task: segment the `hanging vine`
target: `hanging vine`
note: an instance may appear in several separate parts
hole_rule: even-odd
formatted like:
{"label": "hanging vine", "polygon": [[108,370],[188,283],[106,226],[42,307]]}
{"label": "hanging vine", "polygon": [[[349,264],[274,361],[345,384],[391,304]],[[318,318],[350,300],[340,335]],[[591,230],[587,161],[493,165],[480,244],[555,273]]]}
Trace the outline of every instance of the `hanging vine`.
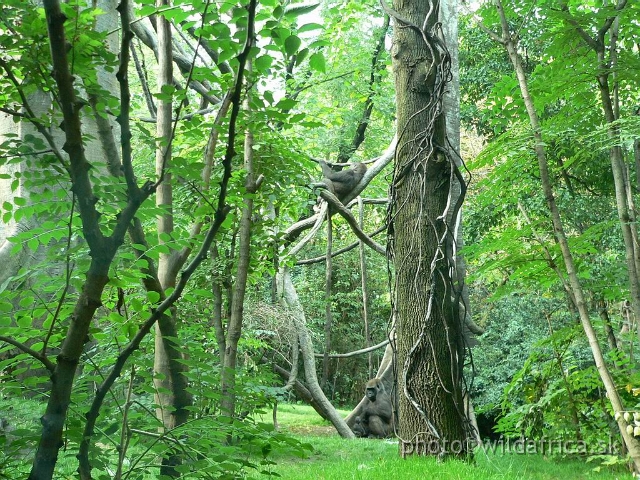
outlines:
{"label": "hanging vine", "polygon": [[[463,365],[466,347],[463,336],[464,314],[460,308],[462,286],[456,274],[456,226],[467,185],[460,171],[457,152],[447,140],[443,101],[448,83],[452,81],[451,58],[445,43],[441,24],[438,20],[439,1],[430,2],[420,26],[393,10],[381,0],[384,11],[394,19],[396,33],[408,29],[416,33],[417,46],[412,46],[406,37],[394,40],[392,54],[398,82],[404,81],[409,91],[405,108],[412,109],[403,124],[398,114],[398,143],[387,218],[388,232],[388,258],[395,263],[394,277],[390,284],[393,316],[397,327],[399,320],[398,289],[401,282],[409,283],[416,302],[426,295],[426,307],[418,313],[423,316],[417,335],[411,337],[411,344],[396,368],[401,394],[427,427],[426,437],[442,443],[446,439],[440,421],[416,390],[425,384],[418,369],[420,363],[430,362],[436,383],[453,400],[455,413],[467,439],[473,436],[463,402],[464,392]],[[442,362],[438,355],[443,331],[445,336],[448,361]],[[411,239],[398,246],[398,229],[410,230]],[[435,241],[434,252],[428,252],[424,242],[431,236]],[[444,188],[447,192],[445,202],[435,201]],[[429,208],[436,202],[439,209],[435,213]],[[395,340],[393,345],[396,355],[398,346]],[[416,439],[402,439],[410,443]]]}

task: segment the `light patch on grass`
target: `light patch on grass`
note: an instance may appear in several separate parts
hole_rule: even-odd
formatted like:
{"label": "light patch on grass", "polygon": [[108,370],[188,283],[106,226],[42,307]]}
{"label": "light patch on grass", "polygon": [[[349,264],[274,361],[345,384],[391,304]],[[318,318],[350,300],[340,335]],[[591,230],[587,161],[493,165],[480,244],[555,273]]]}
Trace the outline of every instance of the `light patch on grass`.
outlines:
{"label": "light patch on grass", "polygon": [[[278,407],[277,416],[278,422],[283,426],[316,425],[325,426],[331,424],[325,420],[311,407],[306,405],[288,404],[279,404]],[[348,410],[337,410],[345,418],[349,412]]]}

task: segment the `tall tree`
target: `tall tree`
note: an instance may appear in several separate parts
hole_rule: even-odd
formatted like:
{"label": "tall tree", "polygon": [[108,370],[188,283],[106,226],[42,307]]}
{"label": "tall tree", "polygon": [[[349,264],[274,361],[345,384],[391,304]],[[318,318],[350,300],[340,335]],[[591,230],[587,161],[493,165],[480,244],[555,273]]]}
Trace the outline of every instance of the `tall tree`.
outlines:
{"label": "tall tree", "polygon": [[395,77],[398,139],[391,196],[389,231],[395,274],[394,310],[397,334],[398,380],[401,454],[467,455],[469,430],[463,403],[463,363],[465,350],[462,334],[462,321],[457,300],[461,286],[456,282],[455,229],[451,219],[456,219],[461,199],[455,192],[460,190],[461,177],[448,140],[443,102],[446,84],[451,81],[451,59],[444,40],[439,19],[439,2],[435,0],[394,0],[392,9],[386,10],[394,20],[394,39],[391,53]]}
{"label": "tall tree", "polygon": [[[158,338],[163,349],[173,351],[165,356],[166,366],[159,379],[166,382],[157,390],[170,400],[160,400],[164,429],[172,429],[186,421],[189,400],[180,349],[175,342],[177,331],[171,306],[181,294],[189,277],[202,261],[227,213],[226,195],[234,154],[235,128],[242,91],[244,62],[250,53],[248,45],[238,55],[239,75],[219,112],[226,112],[230,102],[235,106],[229,121],[229,139],[221,170],[220,190],[216,209],[209,218],[213,222],[201,241],[203,246],[176,280],[177,272],[185,263],[192,248],[182,250],[180,258],[162,257],[160,273],[156,272],[141,227],[139,207],[158,189],[160,205],[170,214],[171,186],[167,170],[170,158],[169,147],[173,138],[171,96],[164,96],[158,121],[158,180],[138,186],[134,171],[129,113],[131,106],[128,78],[129,46],[133,36],[130,29],[130,6],[124,0],[119,5],[122,27],[119,70],[111,79],[110,88],[103,88],[95,78],[114,71],[110,63],[116,59],[103,45],[106,29],[102,20],[87,24],[84,20],[98,14],[91,9],[75,9],[56,1],[46,1],[44,5],[48,29],[53,75],[45,74],[50,97],[38,91],[34,98],[46,98],[46,113],[34,113],[17,77],[16,65],[0,62],[10,81],[2,81],[4,89],[8,84],[16,91],[25,114],[16,109],[13,116],[32,124],[48,146],[48,151],[56,161],[54,167],[62,179],[48,184],[60,184],[62,193],[68,191],[70,209],[68,231],[71,238],[78,208],[82,230],[81,235],[88,248],[86,280],[78,285],[79,293],[73,313],[63,305],[69,286],[68,279],[49,331],[43,330],[44,341],[40,353],[30,349],[19,341],[4,337],[0,339],[28,353],[43,364],[51,375],[51,393],[45,414],[41,420],[43,429],[30,478],[52,478],[62,443],[62,436],[71,403],[75,377],[88,340],[99,341],[90,337],[98,309],[105,308],[105,289],[114,278],[114,260],[127,232],[131,235],[144,264],[142,277],[154,306],[146,321],[138,325],[128,344],[121,349],[115,362],[98,387],[88,412],[78,455],[80,478],[92,478],[89,448],[103,401],[121,372],[125,363],[157,321],[160,325]],[[161,72],[159,84],[160,89],[174,82],[171,73],[171,47],[169,21],[159,18]],[[119,97],[117,120],[122,131],[120,151],[116,147],[116,129],[111,124],[113,117],[105,112],[105,104],[114,99],[108,95],[113,90]],[[58,347],[51,338],[55,326],[62,340],[57,358],[50,357],[47,344]],[[37,72],[49,72],[48,64],[44,63],[30,75],[28,81],[40,86]],[[162,217],[161,233],[172,234],[171,215]],[[115,2],[106,2],[103,7],[110,19],[116,18]],[[96,148],[90,138],[99,138],[102,149]],[[125,293],[120,290],[118,302],[126,302]],[[177,469],[169,468],[162,472],[175,476]],[[42,43],[41,32],[29,32]],[[3,103],[3,111],[13,111],[14,107]],[[102,163],[114,178],[104,175]],[[89,97],[90,111],[82,96]],[[116,77],[120,88],[113,86]],[[165,295],[164,288],[174,289]],[[67,277],[72,267],[67,264]],[[84,64],[90,57],[94,63]],[[112,44],[116,35],[109,35]],[[253,11],[257,2],[251,1]],[[90,37],[96,41],[85,42]]]}
{"label": "tall tree", "polygon": [[517,35],[511,31],[507,15],[501,1],[497,0],[495,4],[500,22],[501,36],[486,29],[488,34],[505,48],[513,67],[528,116],[534,140],[534,150],[540,174],[540,181],[553,226],[555,240],[560,248],[566,271],[566,283],[571,293],[573,302],[578,312],[583,329],[589,343],[596,367],[606,391],[621,434],[636,471],[640,468],[640,442],[628,430],[629,425],[623,416],[625,409],[622,400],[603,354],[596,332],[590,317],[587,301],[570,244],[552,185],[542,125],[529,88],[528,79],[518,50]]}
{"label": "tall tree", "polygon": [[[237,269],[231,304],[231,312],[227,329],[227,336],[224,342],[225,348],[222,355],[221,410],[223,414],[233,418],[235,412],[236,394],[235,390],[238,344],[241,336],[244,311],[245,296],[250,266],[251,250],[252,216],[254,212],[254,197],[264,178],[260,176],[256,179],[254,172],[254,138],[250,127],[246,128],[244,144],[244,164],[246,172],[245,187],[248,194],[245,199],[240,220]],[[253,26],[255,11],[254,5],[249,14],[246,45],[251,45],[255,42]],[[248,113],[250,109],[250,92],[248,92],[244,105]],[[247,70],[251,72],[251,62],[247,61]]]}
{"label": "tall tree", "polygon": [[[625,9],[629,10],[626,0],[619,0],[611,5],[606,5],[600,10],[608,15],[602,23],[586,29],[582,25],[586,23],[584,18],[580,18],[565,2],[560,2],[565,19],[584,43],[596,55],[595,78],[600,95],[603,113],[607,124],[607,135],[610,142],[609,154],[615,189],[615,197],[621,231],[625,249],[631,307],[636,319],[640,319],[640,251],[638,247],[638,237],[630,176],[625,162],[619,125],[621,118],[620,86],[618,68],[620,21]],[[593,37],[589,30],[597,30]],[[640,337],[640,328],[637,333]]]}

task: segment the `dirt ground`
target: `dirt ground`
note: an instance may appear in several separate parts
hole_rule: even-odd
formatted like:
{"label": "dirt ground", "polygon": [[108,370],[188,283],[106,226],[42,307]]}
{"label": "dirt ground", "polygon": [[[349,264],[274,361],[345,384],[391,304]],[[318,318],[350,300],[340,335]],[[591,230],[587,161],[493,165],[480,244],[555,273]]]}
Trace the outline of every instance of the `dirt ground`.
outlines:
{"label": "dirt ground", "polygon": [[338,434],[333,426],[307,425],[296,425],[294,426],[289,426],[283,427],[287,430],[294,434],[314,436],[333,436]]}

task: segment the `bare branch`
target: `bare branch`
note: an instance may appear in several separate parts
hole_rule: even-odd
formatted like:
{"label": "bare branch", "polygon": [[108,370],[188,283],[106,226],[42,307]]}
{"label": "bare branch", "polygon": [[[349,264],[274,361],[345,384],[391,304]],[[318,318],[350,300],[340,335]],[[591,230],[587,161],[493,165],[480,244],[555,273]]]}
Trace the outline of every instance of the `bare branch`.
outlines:
{"label": "bare branch", "polygon": [[386,256],[386,249],[366,235],[361,229],[357,220],[349,210],[339,201],[337,197],[327,190],[322,190],[319,195],[328,202],[347,222],[356,236],[375,251],[380,254]]}
{"label": "bare branch", "polygon": [[[296,265],[306,265],[323,262],[327,256],[325,255],[321,256],[308,259],[301,260],[296,262]],[[347,246],[342,248],[331,252],[331,256],[334,257],[353,249],[359,245],[359,240]],[[379,228],[368,236],[372,237],[386,230],[386,225]]]}
{"label": "bare branch", "polygon": [[[347,358],[367,353],[375,350],[385,346],[391,341],[387,339],[382,342],[376,345],[366,348],[346,353],[342,354],[329,354],[328,357],[331,358]],[[314,357],[323,357],[325,354],[318,353],[314,353]]]}
{"label": "bare branch", "polygon": [[7,343],[14,346],[23,352],[26,353],[42,363],[45,368],[51,373],[53,373],[55,369],[55,365],[44,355],[34,350],[22,343],[9,337],[4,336],[0,336],[0,341]]}

